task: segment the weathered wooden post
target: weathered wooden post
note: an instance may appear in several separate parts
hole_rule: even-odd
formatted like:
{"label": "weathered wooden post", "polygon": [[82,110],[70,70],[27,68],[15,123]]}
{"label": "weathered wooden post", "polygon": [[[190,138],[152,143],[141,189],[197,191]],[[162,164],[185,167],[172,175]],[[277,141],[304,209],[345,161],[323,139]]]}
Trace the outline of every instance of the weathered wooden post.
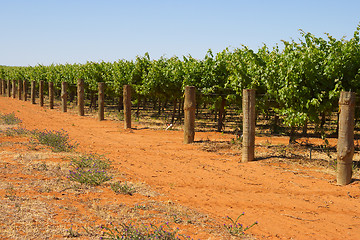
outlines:
{"label": "weathered wooden post", "polygon": [[39,85],[39,102],[40,106],[43,106],[44,104],[44,95],[43,91],[44,89],[44,81],[42,80],[40,80]]}
{"label": "weathered wooden post", "polygon": [[5,95],[6,95],[6,82],[3,78],[2,83],[2,94]]}
{"label": "weathered wooden post", "polygon": [[186,86],[185,89],[184,110],[184,143],[187,144],[194,142],[195,132],[195,120],[196,100],[196,88],[193,86]]}
{"label": "weathered wooden post", "polygon": [[100,121],[104,120],[104,95],[105,83],[103,82],[99,82],[98,85],[98,120]]}
{"label": "weathered wooden post", "polygon": [[253,89],[244,89],[243,92],[243,108],[242,106],[243,114],[243,138],[242,145],[243,143],[242,152],[242,162],[254,161],[254,156],[255,156],[254,152],[255,146],[255,90]]}
{"label": "weathered wooden post", "polygon": [[124,114],[124,128],[126,129],[131,128],[131,86],[129,85],[124,85],[123,90],[123,96]]}
{"label": "weathered wooden post", "polygon": [[22,81],[20,79],[16,82],[18,82],[17,86],[18,85],[17,91],[18,89],[18,99],[21,100],[22,100]]}
{"label": "weathered wooden post", "polygon": [[49,108],[52,109],[54,108],[54,86],[53,82],[49,82],[48,86],[49,88]]}
{"label": "weathered wooden post", "polygon": [[23,97],[24,101],[27,101],[27,81],[25,80],[23,80]]}
{"label": "weathered wooden post", "polygon": [[84,80],[82,79],[78,79],[77,88],[77,95],[78,115],[80,116],[84,116]]}
{"label": "weathered wooden post", "polygon": [[61,87],[61,106],[62,112],[67,112],[67,94],[68,96],[67,91],[67,82],[62,82]]}
{"label": "weathered wooden post", "polygon": [[0,79],[0,95],[4,94],[3,93],[3,79]]}
{"label": "weathered wooden post", "polygon": [[35,92],[36,90],[35,89],[35,85],[36,85],[35,81],[31,81],[31,103],[34,104],[35,104],[35,96],[36,98],[35,94],[36,96]]}
{"label": "weathered wooden post", "polygon": [[11,91],[10,80],[7,80],[7,96],[10,97],[11,97]]}
{"label": "weathered wooden post", "polygon": [[339,127],[337,149],[337,185],[345,185],[351,183],[352,173],[352,167],[354,151],[354,128],[355,96],[355,92],[346,92],[342,91],[340,95],[339,104],[339,112],[340,110],[339,119]]}
{"label": "weathered wooden post", "polygon": [[12,80],[12,98],[15,99],[16,97],[16,81],[14,80]]}

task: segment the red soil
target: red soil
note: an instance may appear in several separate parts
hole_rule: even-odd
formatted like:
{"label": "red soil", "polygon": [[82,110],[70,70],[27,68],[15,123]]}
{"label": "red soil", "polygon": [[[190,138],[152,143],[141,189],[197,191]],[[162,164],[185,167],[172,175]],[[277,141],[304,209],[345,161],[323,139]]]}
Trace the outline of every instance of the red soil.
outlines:
{"label": "red soil", "polygon": [[[68,113],[61,113],[58,109],[50,110],[29,103],[0,96],[0,112],[5,113],[15,112],[16,116],[22,120],[21,126],[28,129],[66,130],[72,139],[77,140],[81,152],[104,154],[110,159],[117,170],[126,174],[134,180],[144,182],[173,201],[207,214],[222,223],[226,223],[225,216],[235,218],[243,212],[247,213],[240,220],[245,223],[260,222],[248,231],[259,239],[360,239],[360,185],[358,179],[348,186],[337,186],[334,175],[326,174],[313,167],[303,167],[299,165],[283,163],[270,158],[248,163],[239,163],[241,156],[232,154],[223,154],[201,151],[198,144],[183,145],[183,133],[179,131],[164,131],[147,129],[142,126],[136,126],[130,130],[123,130],[123,122],[106,120],[101,122],[89,116],[82,117]],[[210,132],[196,132],[195,141],[205,140],[218,141],[230,139],[234,136]],[[257,143],[287,143],[288,138],[256,138]],[[262,150],[257,146],[255,154],[260,154]]]}

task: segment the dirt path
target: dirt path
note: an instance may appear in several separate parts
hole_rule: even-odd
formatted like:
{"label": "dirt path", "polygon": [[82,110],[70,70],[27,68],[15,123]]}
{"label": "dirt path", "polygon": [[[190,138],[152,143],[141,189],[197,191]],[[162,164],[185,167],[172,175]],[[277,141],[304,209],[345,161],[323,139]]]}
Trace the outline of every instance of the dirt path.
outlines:
{"label": "dirt path", "polygon": [[[248,225],[257,220],[259,225],[248,231],[259,239],[360,239],[360,185],[358,180],[345,187],[336,186],[333,175],[322,173],[313,168],[308,168],[276,162],[271,163],[269,159],[243,164],[238,162],[240,156],[230,154],[224,155],[199,150],[199,144],[182,145],[183,133],[178,131],[154,131],[137,125],[131,130],[122,130],[122,122],[108,121],[99,122],[91,117],[81,117],[68,113],[61,113],[58,109],[50,110],[25,102],[0,96],[0,112],[5,113],[15,112],[16,116],[22,120],[22,127],[29,129],[48,129],[54,130],[65,129],[80,145],[80,151],[104,154],[114,163],[115,168],[132,178],[143,182],[151,186],[157,191],[166,195],[171,200],[209,215],[224,224],[226,215],[235,218],[243,212],[246,212],[240,221]],[[215,141],[227,140],[234,137],[217,133],[196,133],[195,140],[197,141],[209,139]],[[271,142],[287,141],[285,139],[266,139]],[[258,138],[257,143],[266,140]]]}

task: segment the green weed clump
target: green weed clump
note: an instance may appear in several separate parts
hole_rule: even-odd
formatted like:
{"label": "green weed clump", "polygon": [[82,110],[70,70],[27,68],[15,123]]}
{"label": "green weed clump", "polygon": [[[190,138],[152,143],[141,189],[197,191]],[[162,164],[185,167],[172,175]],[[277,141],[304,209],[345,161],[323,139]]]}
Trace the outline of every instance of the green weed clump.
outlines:
{"label": "green weed clump", "polygon": [[110,167],[110,161],[103,156],[98,154],[89,154],[87,155],[83,155],[76,158],[73,158],[71,161],[71,165],[76,168],[91,168],[106,169]]}
{"label": "green weed clump", "polygon": [[119,182],[114,182],[116,183],[111,184],[111,188],[115,193],[119,193],[132,196],[136,191],[136,189],[132,186],[127,183],[128,182],[123,183],[123,184]]}
{"label": "green weed clump", "polygon": [[0,118],[1,122],[2,122],[7,125],[15,125],[21,123],[21,120],[20,119],[16,117],[14,112],[7,114],[0,114]]}
{"label": "green weed clump", "polygon": [[107,175],[109,174],[103,170],[93,169],[88,169],[78,168],[73,171],[71,169],[69,172],[69,177],[68,177],[70,180],[79,182],[79,183],[88,185],[97,186],[111,179],[111,176]]}
{"label": "green weed clump", "polygon": [[235,221],[231,218],[228,215],[227,217],[231,222],[232,223],[228,225],[224,224],[224,226],[228,231],[231,235],[236,236],[240,236],[245,234],[245,230],[246,231],[254,226],[259,223],[257,221],[252,224],[252,225],[244,227],[242,224],[238,223],[239,218],[245,214],[246,213],[243,213],[239,215]]}
{"label": "green weed clump", "polygon": [[51,147],[51,149],[55,152],[69,152],[74,150],[78,145],[75,141],[75,143],[71,143],[68,133],[64,130],[62,129],[59,131],[52,130],[47,130],[41,131],[36,129],[36,130],[31,131],[32,139],[32,141],[36,141],[41,144]]}
{"label": "green weed clump", "polygon": [[84,184],[89,185],[96,186],[100,185],[105,182],[110,180],[112,177],[108,174],[106,170],[110,167],[110,163],[107,159],[99,155],[96,154],[83,156],[77,158],[73,158],[70,164],[73,169],[69,171],[68,179]]}
{"label": "green weed clump", "polygon": [[81,235],[79,233],[72,228],[72,224],[71,227],[67,230],[68,236],[66,237],[71,238],[79,237]]}
{"label": "green weed clump", "polygon": [[25,136],[29,134],[30,132],[30,131],[24,128],[20,127],[16,128],[13,128],[7,129],[4,131],[2,132],[7,136]]}
{"label": "green weed clump", "polygon": [[31,131],[21,127],[12,128],[1,131],[7,136],[30,136],[30,142],[33,144],[39,144],[48,146],[55,152],[69,152],[75,150],[79,143],[73,143],[71,142],[68,134],[65,130],[61,129],[60,131],[56,131],[44,130],[43,131],[36,129]]}
{"label": "green weed clump", "polygon": [[110,227],[102,227],[103,231],[104,229],[103,236],[99,239],[104,239],[113,240],[117,239],[138,240],[171,240],[192,239],[186,235],[186,237],[178,234],[179,229],[172,230],[167,224],[158,227],[154,225],[150,224],[150,226],[131,224],[120,224],[119,229],[112,224],[110,224]]}

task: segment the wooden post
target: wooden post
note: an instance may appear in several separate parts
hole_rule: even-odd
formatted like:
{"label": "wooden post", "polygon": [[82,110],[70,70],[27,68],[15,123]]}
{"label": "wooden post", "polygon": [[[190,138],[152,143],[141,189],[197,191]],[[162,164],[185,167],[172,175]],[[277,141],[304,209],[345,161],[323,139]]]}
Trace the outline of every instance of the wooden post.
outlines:
{"label": "wooden post", "polygon": [[131,86],[129,85],[124,85],[123,90],[123,96],[124,114],[124,128],[126,129],[131,128]]}
{"label": "wooden post", "polygon": [[23,80],[23,97],[24,101],[27,101],[27,81],[25,80]]}
{"label": "wooden post", "polygon": [[11,97],[11,91],[10,80],[7,80],[7,96],[10,97]]}
{"label": "wooden post", "polygon": [[345,185],[351,183],[352,173],[352,161],[354,153],[354,123],[355,101],[355,92],[346,92],[342,91],[340,95],[339,104],[339,109],[340,113],[339,118],[339,128],[337,150],[337,185]]}
{"label": "wooden post", "polygon": [[2,94],[5,95],[6,95],[6,82],[3,78],[2,83]]}
{"label": "wooden post", "polygon": [[12,82],[12,98],[14,98],[15,100],[16,96],[16,82],[14,79]]}
{"label": "wooden post", "polygon": [[62,112],[67,112],[67,94],[68,96],[67,91],[67,82],[62,82],[61,89],[61,102]]}
{"label": "wooden post", "polygon": [[43,106],[44,104],[44,92],[43,94],[44,86],[44,82],[42,79],[39,83],[39,102],[40,106]]}
{"label": "wooden post", "polygon": [[16,81],[18,82],[17,86],[18,85],[17,91],[18,89],[18,99],[21,100],[22,100],[22,81],[20,80]]}
{"label": "wooden post", "polygon": [[84,116],[84,80],[82,79],[78,79],[77,88],[77,95],[78,115],[80,116]]}
{"label": "wooden post", "polygon": [[34,95],[36,95],[35,91],[36,91],[35,89],[36,83],[37,82],[33,81],[31,83],[31,103],[34,104],[35,104],[35,100],[36,96]]}
{"label": "wooden post", "polygon": [[4,94],[3,93],[3,79],[0,79],[0,95]]}
{"label": "wooden post", "polygon": [[54,86],[53,82],[49,82],[48,84],[49,90],[49,108],[52,109],[54,108]]}
{"label": "wooden post", "polygon": [[243,108],[242,106],[243,114],[243,137],[242,158],[242,162],[254,161],[254,156],[255,156],[254,152],[255,146],[255,90],[253,89],[244,89],[243,92]]}
{"label": "wooden post", "polygon": [[196,100],[196,88],[193,86],[186,86],[185,89],[184,111],[184,143],[187,144],[194,142],[195,132],[195,120]]}
{"label": "wooden post", "polygon": [[103,82],[99,82],[98,85],[98,120],[100,121],[104,120],[104,93],[105,83]]}

